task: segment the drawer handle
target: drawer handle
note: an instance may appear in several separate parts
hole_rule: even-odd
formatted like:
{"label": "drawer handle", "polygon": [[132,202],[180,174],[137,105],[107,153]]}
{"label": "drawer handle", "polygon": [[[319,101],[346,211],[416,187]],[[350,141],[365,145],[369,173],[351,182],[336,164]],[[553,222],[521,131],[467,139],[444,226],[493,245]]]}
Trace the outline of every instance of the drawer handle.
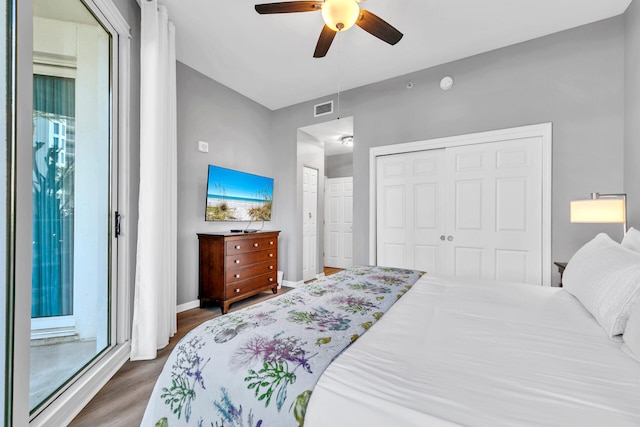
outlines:
{"label": "drawer handle", "polygon": [[238,250],[242,247],[240,245],[236,245],[235,248],[236,249]]}
{"label": "drawer handle", "polygon": [[254,247],[258,247],[260,245],[258,243],[254,243],[253,245]]}
{"label": "drawer handle", "polygon": [[271,253],[269,253],[269,257],[273,257],[273,254]]}
{"label": "drawer handle", "polygon": [[234,291],[235,293],[239,293],[240,291],[240,289],[239,288],[235,288]]}
{"label": "drawer handle", "polygon": [[234,277],[236,278],[240,278],[240,275],[239,274],[235,274]]}
{"label": "drawer handle", "polygon": [[269,280],[269,282],[273,282],[273,278],[270,277]]}
{"label": "drawer handle", "polygon": [[234,262],[237,264],[241,263],[240,262],[239,258],[238,260],[237,258]]}
{"label": "drawer handle", "polygon": [[272,241],[270,241],[269,244],[272,245],[275,243]]}
{"label": "drawer handle", "polygon": [[273,266],[270,265],[268,268],[271,270],[273,270]]}

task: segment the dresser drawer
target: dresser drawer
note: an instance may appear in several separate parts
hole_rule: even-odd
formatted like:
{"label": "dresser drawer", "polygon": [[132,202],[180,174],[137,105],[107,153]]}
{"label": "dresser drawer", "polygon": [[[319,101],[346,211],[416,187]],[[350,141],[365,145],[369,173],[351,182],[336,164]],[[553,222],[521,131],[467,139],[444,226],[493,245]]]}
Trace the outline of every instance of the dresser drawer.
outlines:
{"label": "dresser drawer", "polygon": [[270,260],[272,261],[263,262],[255,264],[247,265],[243,267],[235,268],[232,266],[225,272],[226,283],[229,284],[245,280],[257,276],[269,273],[277,270],[277,260]]}
{"label": "dresser drawer", "polygon": [[277,249],[277,237],[255,237],[257,238],[247,239],[230,240],[226,242],[226,256],[237,254],[247,253],[269,249]]}
{"label": "dresser drawer", "polygon": [[227,269],[233,269],[253,264],[267,261],[272,260],[277,260],[277,246],[274,249],[268,250],[252,252],[241,254],[237,254],[226,257],[226,263]]}
{"label": "dresser drawer", "polygon": [[274,272],[234,283],[226,286],[225,298],[230,299],[239,296],[257,289],[275,285],[276,283],[276,272]]}

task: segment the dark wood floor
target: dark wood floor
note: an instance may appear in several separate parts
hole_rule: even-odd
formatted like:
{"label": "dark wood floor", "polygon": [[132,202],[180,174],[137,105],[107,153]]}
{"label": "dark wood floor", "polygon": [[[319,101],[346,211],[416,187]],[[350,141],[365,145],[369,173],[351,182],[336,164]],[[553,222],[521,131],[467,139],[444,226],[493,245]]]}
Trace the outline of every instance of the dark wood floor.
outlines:
{"label": "dark wood floor", "polygon": [[[128,361],[105,386],[76,417],[70,425],[75,427],[84,426],[109,426],[118,427],[139,426],[154,385],[163,367],[166,360],[178,341],[192,329],[207,320],[220,316],[220,307],[208,307],[206,308],[195,308],[177,314],[177,333],[171,338],[168,346],[158,351],[158,356],[155,360],[143,361]],[[265,300],[275,296],[269,291],[231,305],[229,312],[236,311],[245,307]],[[284,286],[277,295],[292,289]]]}
{"label": "dark wood floor", "polygon": [[[128,361],[69,425],[73,427],[88,426],[107,426],[120,427],[139,426],[156,380],[162,370],[166,360],[178,341],[189,331],[203,322],[219,316],[221,310],[217,307],[203,308],[196,308],[179,313],[177,317],[178,332],[171,338],[168,346],[158,351],[158,358],[148,361]],[[229,308],[232,312],[275,296],[269,291],[255,296],[234,304]],[[342,270],[326,267],[324,271],[327,276]],[[288,291],[293,288],[283,287],[277,295]]]}

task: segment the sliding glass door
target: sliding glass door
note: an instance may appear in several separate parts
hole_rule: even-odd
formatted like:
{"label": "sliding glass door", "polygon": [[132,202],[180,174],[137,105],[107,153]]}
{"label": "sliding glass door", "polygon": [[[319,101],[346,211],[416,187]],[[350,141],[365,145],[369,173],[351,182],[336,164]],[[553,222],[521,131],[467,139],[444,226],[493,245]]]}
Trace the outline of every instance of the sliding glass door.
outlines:
{"label": "sliding glass door", "polygon": [[33,66],[32,223],[33,227],[32,268],[30,411],[38,408],[110,346],[110,276],[112,255],[110,217],[113,184],[111,95],[112,81],[112,37],[82,0],[33,0]]}

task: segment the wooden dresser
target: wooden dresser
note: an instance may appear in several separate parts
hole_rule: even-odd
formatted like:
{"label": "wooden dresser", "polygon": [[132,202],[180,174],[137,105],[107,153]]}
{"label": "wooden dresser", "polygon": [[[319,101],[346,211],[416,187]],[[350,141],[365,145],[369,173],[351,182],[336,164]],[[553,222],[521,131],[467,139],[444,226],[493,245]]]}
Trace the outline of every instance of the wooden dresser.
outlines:
{"label": "wooden dresser", "polygon": [[221,306],[223,315],[228,312],[230,304],[270,289],[277,294],[277,271],[278,239],[279,231],[268,232],[241,233],[198,234],[199,244],[199,293],[200,307],[211,301]]}

